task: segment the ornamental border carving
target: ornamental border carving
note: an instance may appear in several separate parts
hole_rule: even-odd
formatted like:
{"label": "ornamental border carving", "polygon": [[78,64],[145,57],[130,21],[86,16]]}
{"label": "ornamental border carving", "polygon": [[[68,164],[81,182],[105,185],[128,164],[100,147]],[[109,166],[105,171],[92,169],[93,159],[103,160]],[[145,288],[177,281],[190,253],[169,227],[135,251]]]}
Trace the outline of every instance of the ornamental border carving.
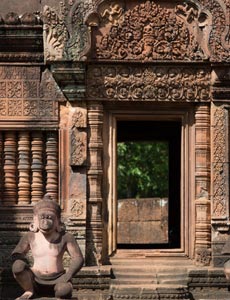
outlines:
{"label": "ornamental border carving", "polygon": [[212,156],[213,190],[212,192],[213,196],[212,211],[212,220],[227,220],[229,215],[228,210],[228,203],[229,199],[228,190],[227,186],[229,181],[228,177],[228,166],[227,151],[228,151],[226,143],[228,140],[229,113],[229,107],[221,106],[213,106],[213,110],[212,115],[213,115],[212,128],[212,136],[213,152]]}
{"label": "ornamental border carving", "polygon": [[94,65],[89,66],[87,74],[87,97],[89,100],[126,101],[153,101],[176,102],[211,102],[210,76],[210,72],[209,68],[201,67],[192,68],[188,67],[148,66],[129,66],[119,64],[121,65],[102,65],[98,66]]}

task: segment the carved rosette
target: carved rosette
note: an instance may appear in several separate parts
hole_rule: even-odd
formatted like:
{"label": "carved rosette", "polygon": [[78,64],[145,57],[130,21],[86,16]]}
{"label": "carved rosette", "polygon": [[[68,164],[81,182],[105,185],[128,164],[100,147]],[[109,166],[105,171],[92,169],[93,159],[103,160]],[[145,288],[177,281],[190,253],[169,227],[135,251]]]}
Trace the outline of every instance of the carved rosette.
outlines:
{"label": "carved rosette", "polygon": [[87,84],[88,98],[92,100],[131,101],[141,101],[190,102],[209,102],[211,98],[210,89],[210,73],[208,69],[203,68],[163,67],[150,67],[115,65],[111,65],[107,66],[104,65],[100,66],[90,66],[87,75]]}
{"label": "carved rosette", "polygon": [[[192,5],[188,4],[175,7],[167,8],[157,4],[152,1],[147,1],[132,7],[128,8],[124,13],[118,4],[112,4],[101,12],[102,17],[107,18],[107,23],[109,20],[109,30],[102,26],[98,30],[96,37],[97,40],[96,45],[95,58],[99,59],[114,60],[139,60],[143,61],[162,60],[203,60],[208,58],[209,54],[207,45],[208,36],[203,47],[198,43],[198,39],[202,36],[202,32],[199,28],[200,24],[198,20],[203,9],[193,2]],[[208,19],[208,15],[203,13],[203,19]],[[205,26],[210,25],[209,20]],[[114,22],[114,14],[116,18]]]}
{"label": "carved rosette", "polygon": [[84,59],[85,54],[89,51],[90,45],[90,31],[88,30],[88,26],[84,24],[84,19],[88,13],[92,10],[93,6],[92,1],[89,0],[85,1],[74,0],[72,1],[66,1],[60,2],[60,10],[58,13],[56,9],[46,6],[44,8],[43,15],[44,29],[43,33],[44,43],[44,55],[46,61],[75,61]]}
{"label": "carved rosette", "polygon": [[223,106],[213,106],[213,110],[212,115],[213,115],[212,128],[212,143],[213,147],[212,162],[212,172],[213,176],[212,180],[213,184],[212,191],[213,196],[212,211],[212,218],[215,220],[226,220],[228,216],[228,196],[228,184],[229,180],[228,171],[229,173],[228,167],[227,150],[227,146],[226,141],[228,141],[228,114],[228,110]]}
{"label": "carved rosette", "polygon": [[102,167],[102,152],[103,148],[102,141],[103,108],[102,104],[96,103],[89,103],[88,108],[88,123],[90,131],[89,135],[88,144],[89,156],[88,181],[89,192],[88,205],[88,209],[87,207],[89,221],[90,223],[87,229],[87,249],[86,253],[88,254],[87,259],[88,263],[94,265],[97,263],[96,253],[96,249],[102,248],[102,176],[103,172]]}

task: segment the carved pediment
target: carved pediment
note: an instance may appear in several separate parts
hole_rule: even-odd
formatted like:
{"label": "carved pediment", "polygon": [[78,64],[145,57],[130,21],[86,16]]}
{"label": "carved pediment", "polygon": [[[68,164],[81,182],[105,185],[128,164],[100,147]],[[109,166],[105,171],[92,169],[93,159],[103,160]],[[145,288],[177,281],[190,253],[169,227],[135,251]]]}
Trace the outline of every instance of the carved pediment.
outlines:
{"label": "carved pediment", "polygon": [[135,0],[65,0],[55,7],[45,6],[43,12],[45,61],[81,61],[89,59],[104,60],[165,61],[203,61],[208,60],[213,61],[230,61],[230,27],[229,23],[230,15],[230,0],[187,0],[183,1]]}
{"label": "carved pediment", "polygon": [[162,4],[158,4],[152,1],[145,1],[147,2],[138,3],[134,6],[127,6],[125,10],[121,4],[115,3],[99,8],[100,15],[102,19],[102,24],[95,33],[96,41],[96,46],[94,58],[98,59],[129,60],[139,60],[143,61],[162,60],[205,60],[209,58],[210,54],[208,43],[210,32],[210,26],[212,22],[211,14],[197,3],[191,1],[178,5],[171,5],[166,7]]}

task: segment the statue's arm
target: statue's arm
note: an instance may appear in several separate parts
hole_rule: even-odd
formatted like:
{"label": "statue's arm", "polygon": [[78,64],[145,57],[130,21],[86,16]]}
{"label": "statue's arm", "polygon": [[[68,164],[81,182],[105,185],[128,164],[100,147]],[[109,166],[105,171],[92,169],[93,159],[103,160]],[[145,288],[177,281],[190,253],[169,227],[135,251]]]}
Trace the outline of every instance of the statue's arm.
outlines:
{"label": "statue's arm", "polygon": [[83,266],[84,260],[83,256],[78,244],[73,235],[67,233],[66,236],[66,242],[67,250],[71,258],[70,266],[69,267],[65,275],[66,281],[69,281],[81,268]]}
{"label": "statue's arm", "polygon": [[22,237],[16,246],[11,255],[12,259],[15,260],[19,259],[24,260],[25,260],[25,254],[29,251],[30,247],[30,240],[31,238],[29,232]]}

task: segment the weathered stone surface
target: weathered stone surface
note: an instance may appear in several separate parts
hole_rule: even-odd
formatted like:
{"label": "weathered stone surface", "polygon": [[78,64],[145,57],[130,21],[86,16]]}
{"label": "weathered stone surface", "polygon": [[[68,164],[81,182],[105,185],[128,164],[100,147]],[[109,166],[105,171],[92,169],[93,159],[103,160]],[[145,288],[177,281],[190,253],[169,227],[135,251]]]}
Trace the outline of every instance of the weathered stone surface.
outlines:
{"label": "weathered stone surface", "polygon": [[168,243],[168,199],[152,198],[146,199],[118,199],[118,243],[125,244],[141,244]]}

